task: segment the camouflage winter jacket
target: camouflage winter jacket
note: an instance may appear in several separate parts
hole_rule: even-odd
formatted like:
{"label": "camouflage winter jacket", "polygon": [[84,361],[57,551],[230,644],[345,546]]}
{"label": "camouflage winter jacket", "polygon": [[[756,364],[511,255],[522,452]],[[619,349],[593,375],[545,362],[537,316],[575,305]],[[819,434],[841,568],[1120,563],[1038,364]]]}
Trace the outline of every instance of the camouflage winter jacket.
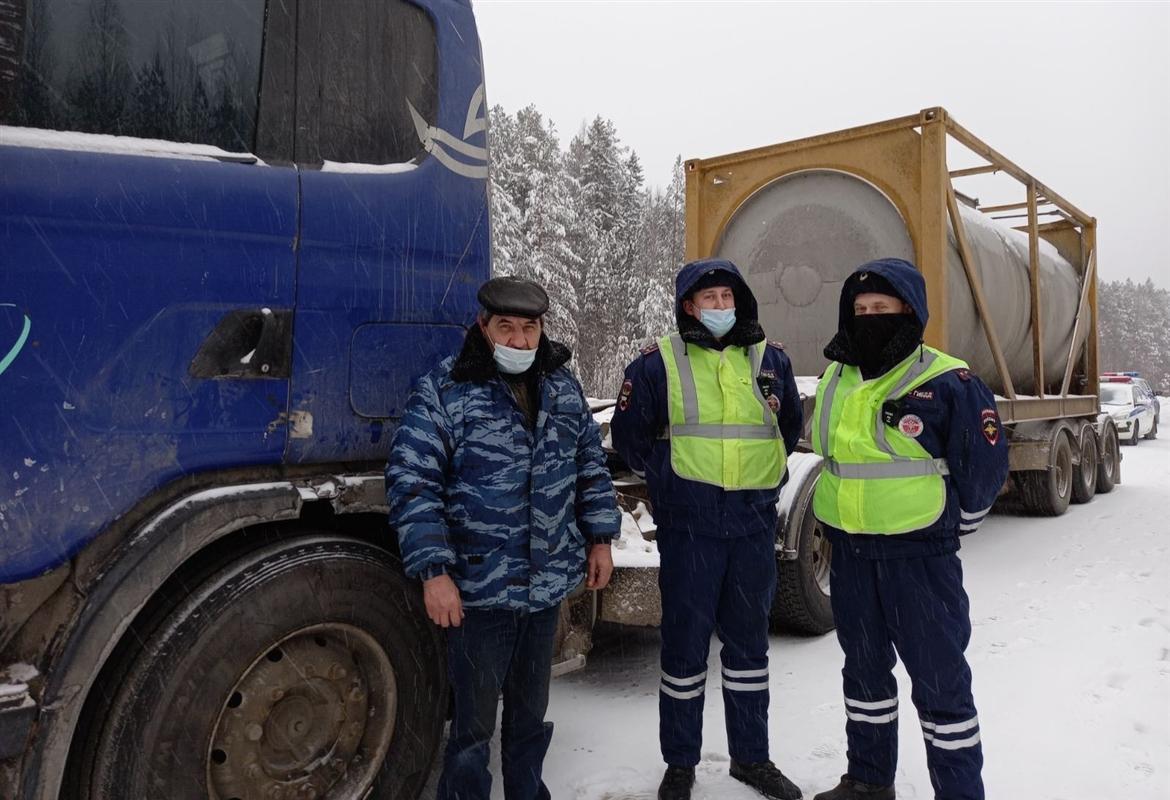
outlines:
{"label": "camouflage winter jacket", "polygon": [[477,327],[470,329],[461,352],[419,380],[395,435],[385,475],[391,525],[396,528],[407,575],[426,579],[445,572],[453,577],[466,607],[538,610],[556,605],[583,580],[586,543],[607,541],[619,533],[619,515],[597,428],[578,382],[565,365],[570,356],[568,349],[542,336],[537,358],[539,408],[533,430],[525,424],[525,416],[496,368],[488,345]]}

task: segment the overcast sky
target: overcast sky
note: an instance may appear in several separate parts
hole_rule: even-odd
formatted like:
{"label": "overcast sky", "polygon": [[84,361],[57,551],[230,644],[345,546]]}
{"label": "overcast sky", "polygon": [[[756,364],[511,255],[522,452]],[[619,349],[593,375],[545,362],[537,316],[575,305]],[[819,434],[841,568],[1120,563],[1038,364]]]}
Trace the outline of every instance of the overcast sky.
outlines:
{"label": "overcast sky", "polygon": [[[674,157],[707,157],[914,113],[925,107],[943,105],[964,126],[1098,220],[1099,268],[1103,279],[1152,278],[1170,289],[1170,3],[800,3],[708,1],[684,2],[474,0],[484,55],[488,100],[513,112],[531,102],[555,122],[564,145],[586,120],[600,114],[615,121],[623,142],[639,152],[649,183],[665,184]],[[981,185],[976,192],[983,202],[1023,200],[1022,196],[998,197]]]}

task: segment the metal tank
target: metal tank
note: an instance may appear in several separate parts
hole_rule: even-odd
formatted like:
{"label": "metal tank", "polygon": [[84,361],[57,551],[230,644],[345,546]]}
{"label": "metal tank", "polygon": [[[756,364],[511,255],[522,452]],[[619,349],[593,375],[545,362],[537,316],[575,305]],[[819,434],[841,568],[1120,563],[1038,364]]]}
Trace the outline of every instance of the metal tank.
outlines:
{"label": "metal tank", "polygon": [[[770,182],[754,193],[732,214],[715,248],[715,254],[733,260],[745,274],[760,304],[760,320],[769,337],[783,341],[799,375],[818,375],[827,362],[821,350],[837,330],[839,293],[844,280],[860,264],[879,257],[900,257],[914,262],[914,248],[906,224],[893,203],[869,182],[846,172],[815,169],[790,174]],[[965,231],[1015,389],[1022,394],[1035,394],[1030,319],[1029,249],[1027,235],[997,223],[981,212],[960,204]],[[1069,355],[1080,289],[1077,271],[1050,243],[1040,242],[1040,288],[1045,375],[1062,375]],[[997,393],[1004,391],[979,319],[952,230],[948,229],[947,280],[950,306],[946,322],[950,353],[964,359]],[[1082,331],[1073,356],[1079,358],[1087,331]]]}

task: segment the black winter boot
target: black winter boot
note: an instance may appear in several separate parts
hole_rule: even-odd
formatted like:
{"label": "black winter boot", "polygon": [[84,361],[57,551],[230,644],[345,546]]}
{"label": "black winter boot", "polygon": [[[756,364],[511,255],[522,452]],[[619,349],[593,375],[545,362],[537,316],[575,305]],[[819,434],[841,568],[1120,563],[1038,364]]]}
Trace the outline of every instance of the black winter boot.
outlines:
{"label": "black winter boot", "polygon": [[860,782],[847,775],[843,775],[838,785],[831,790],[815,795],[814,800],[895,800],[895,791],[893,786],[879,786]]}
{"label": "black winter boot", "polygon": [[693,767],[684,767],[668,765],[658,790],[658,800],[691,800],[691,791],[695,781],[695,771]]}
{"label": "black winter boot", "polygon": [[731,760],[730,776],[750,786],[766,797],[775,800],[801,800],[803,794],[800,789],[780,772],[770,760],[748,764]]}

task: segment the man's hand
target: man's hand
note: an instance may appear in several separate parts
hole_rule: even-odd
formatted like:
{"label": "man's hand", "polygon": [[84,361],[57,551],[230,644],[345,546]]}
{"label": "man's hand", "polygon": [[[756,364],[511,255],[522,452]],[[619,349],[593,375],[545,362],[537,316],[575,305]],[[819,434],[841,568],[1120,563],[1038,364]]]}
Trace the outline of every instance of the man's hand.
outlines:
{"label": "man's hand", "polygon": [[459,627],[464,616],[459,590],[449,575],[443,574],[423,581],[423,585],[425,606],[428,616],[435,624],[445,628],[452,626]]}
{"label": "man's hand", "polygon": [[590,545],[587,561],[586,589],[601,590],[607,586],[613,571],[611,544],[607,542]]}

